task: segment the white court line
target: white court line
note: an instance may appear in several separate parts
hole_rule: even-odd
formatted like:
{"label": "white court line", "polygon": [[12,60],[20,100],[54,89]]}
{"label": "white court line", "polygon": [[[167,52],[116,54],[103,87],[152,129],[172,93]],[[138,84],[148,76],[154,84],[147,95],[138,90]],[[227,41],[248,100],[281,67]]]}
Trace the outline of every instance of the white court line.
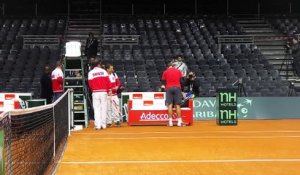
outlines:
{"label": "white court line", "polygon": [[300,162],[300,159],[298,158],[294,159],[250,159],[222,160],[138,160],[118,161],[65,161],[59,162],[62,164],[156,164],[175,163],[238,163],[261,162]]}
{"label": "white court line", "polygon": [[129,137],[125,137],[107,138],[94,138],[96,137],[90,138],[83,138],[83,140],[143,140],[162,139],[265,139],[284,138],[300,138],[300,136],[173,136],[175,137],[169,136],[171,137],[132,137],[134,138]]}
{"label": "white court line", "polygon": [[144,132],[100,132],[102,131],[96,132],[88,132],[86,133],[72,132],[72,134],[85,135],[97,134],[102,135],[131,135],[129,134],[135,135],[152,134],[173,134],[180,133],[178,134],[193,133],[300,133],[300,130],[273,130],[268,131],[187,131],[189,132],[183,131],[181,132],[177,131],[171,132],[173,131],[162,131]]}

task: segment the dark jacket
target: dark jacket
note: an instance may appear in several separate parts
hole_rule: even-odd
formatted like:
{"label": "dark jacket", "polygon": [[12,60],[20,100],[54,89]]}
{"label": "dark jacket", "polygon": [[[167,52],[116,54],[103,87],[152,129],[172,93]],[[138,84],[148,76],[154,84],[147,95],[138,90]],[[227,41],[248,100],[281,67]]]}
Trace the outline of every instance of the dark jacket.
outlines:
{"label": "dark jacket", "polygon": [[300,76],[300,45],[299,43],[291,47],[292,51],[293,61],[293,66],[295,71],[298,76]]}
{"label": "dark jacket", "polygon": [[[40,82],[41,86],[41,98],[43,98],[47,99],[47,103],[49,99],[51,99],[53,94],[52,87],[51,75],[49,72],[48,74],[44,73],[41,78]],[[51,103],[51,100],[50,101]]]}
{"label": "dark jacket", "polygon": [[199,82],[195,80],[191,80],[188,78],[186,78],[184,85],[184,92],[188,92],[192,91],[195,96],[198,97],[199,95],[199,86],[200,86]]}
{"label": "dark jacket", "polygon": [[98,42],[96,38],[95,37],[91,39],[89,38],[86,40],[85,53],[86,56],[91,57],[95,57],[97,54]]}

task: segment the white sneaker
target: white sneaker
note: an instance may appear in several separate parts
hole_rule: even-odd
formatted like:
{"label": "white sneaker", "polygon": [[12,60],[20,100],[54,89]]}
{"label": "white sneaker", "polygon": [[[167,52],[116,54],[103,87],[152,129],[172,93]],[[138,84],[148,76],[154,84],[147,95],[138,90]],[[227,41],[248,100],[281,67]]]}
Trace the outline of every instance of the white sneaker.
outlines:
{"label": "white sneaker", "polygon": [[171,127],[173,126],[173,121],[171,121],[169,120],[168,126]]}
{"label": "white sneaker", "polygon": [[177,125],[178,127],[182,127],[186,125],[185,124],[181,122],[178,122]]}

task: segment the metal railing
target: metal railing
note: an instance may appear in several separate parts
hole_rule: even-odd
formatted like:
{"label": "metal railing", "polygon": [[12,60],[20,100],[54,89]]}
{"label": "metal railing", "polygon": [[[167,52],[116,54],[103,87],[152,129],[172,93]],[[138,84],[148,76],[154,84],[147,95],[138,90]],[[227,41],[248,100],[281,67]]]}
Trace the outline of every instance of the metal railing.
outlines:
{"label": "metal railing", "polygon": [[219,35],[218,38],[218,46],[220,53],[221,51],[221,46],[225,44],[225,45],[228,44],[253,44],[254,42],[254,36],[246,35]]}
{"label": "metal railing", "polygon": [[219,35],[218,38],[218,44],[253,44],[254,42],[254,36],[246,35]]}
{"label": "metal railing", "polygon": [[59,47],[61,43],[62,38],[63,39],[61,35],[23,35],[23,47],[30,46],[28,47],[40,46],[57,47]]}
{"label": "metal railing", "polygon": [[138,45],[139,43],[139,41],[140,35],[102,35],[101,37],[101,41],[102,45]]}

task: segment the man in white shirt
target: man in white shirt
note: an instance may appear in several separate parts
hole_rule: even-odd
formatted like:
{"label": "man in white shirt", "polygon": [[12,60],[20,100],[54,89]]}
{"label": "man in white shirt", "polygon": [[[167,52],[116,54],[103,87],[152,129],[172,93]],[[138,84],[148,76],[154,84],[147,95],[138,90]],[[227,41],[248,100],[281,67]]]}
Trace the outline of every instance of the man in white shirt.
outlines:
{"label": "man in white shirt", "polygon": [[108,112],[107,125],[110,126],[112,125],[112,122],[114,122],[118,128],[121,126],[120,123],[121,112],[120,108],[119,99],[117,95],[117,90],[120,88],[121,84],[119,79],[116,73],[114,73],[114,69],[113,65],[109,64],[106,65],[106,70],[109,76],[110,84],[112,88],[112,92],[109,96],[108,94]]}

